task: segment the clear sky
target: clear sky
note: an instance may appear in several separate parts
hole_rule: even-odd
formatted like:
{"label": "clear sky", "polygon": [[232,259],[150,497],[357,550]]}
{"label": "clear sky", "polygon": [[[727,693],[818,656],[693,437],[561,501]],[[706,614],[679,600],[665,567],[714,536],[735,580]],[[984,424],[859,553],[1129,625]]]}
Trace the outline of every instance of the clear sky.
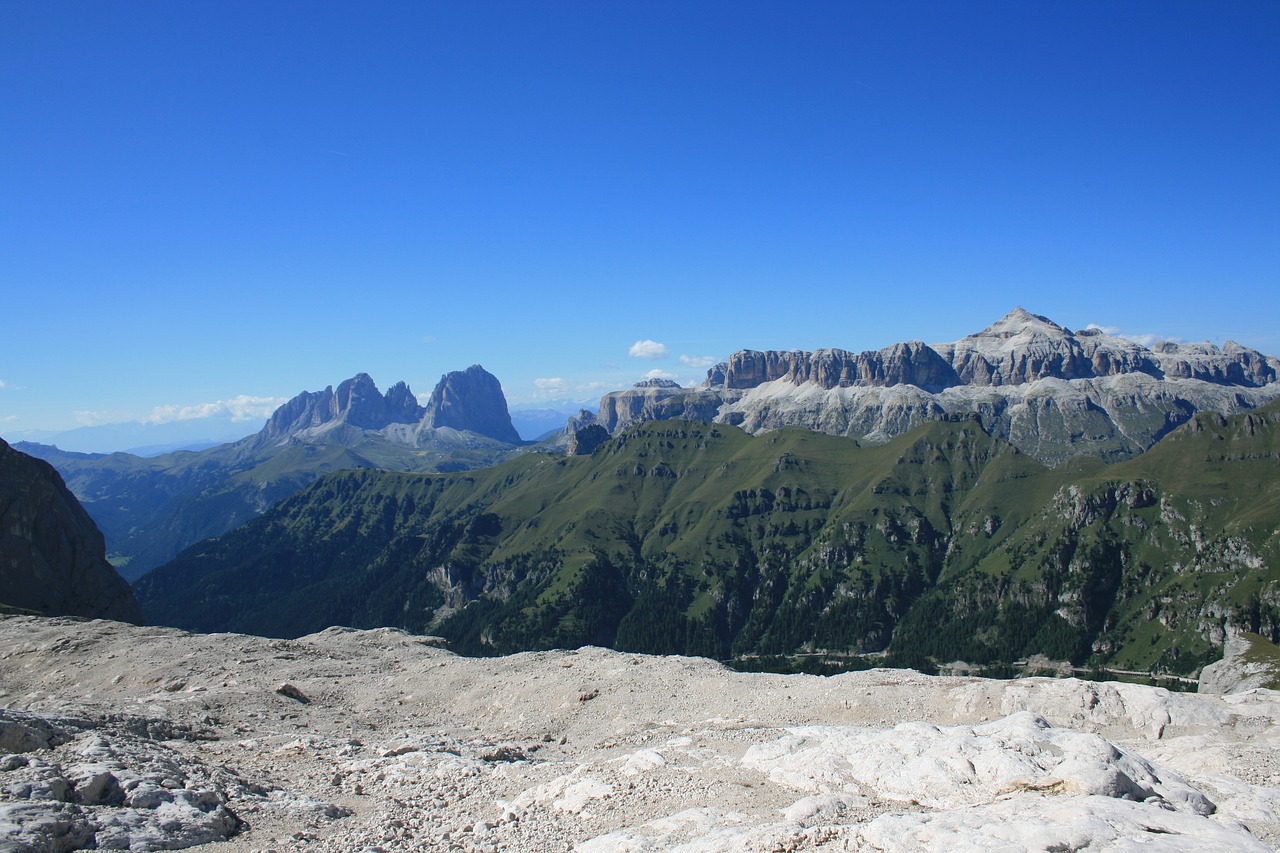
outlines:
{"label": "clear sky", "polygon": [[1074,329],[1098,323],[1126,334],[1241,343],[1280,355],[1280,2],[852,2],[723,0],[667,2],[189,2],[2,0],[0,33],[0,433],[188,412],[224,401],[284,398],[368,371],[383,389],[401,378],[425,395],[442,373],[480,363],[500,378],[513,404],[545,397],[593,397],[656,371],[690,383],[735,349],[875,349],[901,340],[950,341],[980,329],[1019,304]]}

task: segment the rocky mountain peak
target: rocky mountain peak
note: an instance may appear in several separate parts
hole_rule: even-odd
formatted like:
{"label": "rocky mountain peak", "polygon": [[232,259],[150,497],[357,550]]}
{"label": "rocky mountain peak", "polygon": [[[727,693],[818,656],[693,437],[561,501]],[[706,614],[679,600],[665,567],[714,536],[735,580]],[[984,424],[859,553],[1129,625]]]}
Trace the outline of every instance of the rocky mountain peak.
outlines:
{"label": "rocky mountain peak", "polygon": [[1034,314],[1019,306],[981,331],[965,338],[968,339],[992,338],[1006,340],[1019,336],[1040,334],[1052,337],[1063,338],[1071,335],[1070,330],[1055,323],[1045,316]]}
{"label": "rocky mountain peak", "polygon": [[407,384],[403,381],[399,381],[388,389],[385,396],[388,420],[393,423],[415,423],[420,420],[425,411],[419,404],[417,399]]}
{"label": "rocky mountain peak", "polygon": [[445,427],[473,432],[513,444],[519,444],[521,440],[512,423],[504,394],[498,379],[477,364],[464,370],[444,374],[433,390],[420,424],[419,430]]}
{"label": "rocky mountain peak", "polygon": [[363,372],[339,384],[333,396],[328,420],[342,420],[351,425],[366,429],[380,429],[389,423],[386,400],[370,376]]}
{"label": "rocky mountain peak", "polygon": [[681,387],[678,383],[672,380],[663,378],[649,378],[634,383],[633,387],[638,388],[673,388],[677,389]]}
{"label": "rocky mountain peak", "polygon": [[384,397],[369,374],[362,372],[338,384],[336,391],[331,385],[320,392],[302,392],[276,410],[259,436],[259,443],[271,443],[303,431],[335,423],[343,423],[363,429],[380,430],[393,423],[416,424],[424,412],[405,383],[397,383]]}

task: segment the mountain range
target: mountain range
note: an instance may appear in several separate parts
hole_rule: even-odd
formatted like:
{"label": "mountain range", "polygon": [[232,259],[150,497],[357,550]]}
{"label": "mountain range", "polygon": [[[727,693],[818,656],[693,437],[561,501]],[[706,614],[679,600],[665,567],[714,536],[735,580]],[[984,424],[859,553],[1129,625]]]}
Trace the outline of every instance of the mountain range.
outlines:
{"label": "mountain range", "polygon": [[898,661],[1004,663],[1030,656],[1184,674],[1215,658],[1228,632],[1241,629],[1280,635],[1280,402],[1232,417],[1202,412],[1140,457],[1113,465],[1088,457],[1051,469],[984,430],[978,418],[932,421],[879,446],[788,427],[756,437],[729,425],[673,421],[636,425],[603,443],[589,456],[563,457],[533,452],[483,470],[433,475],[364,470],[330,474],[240,529],[189,549],[134,586],[151,620],[193,630],[297,636],[334,624],[397,627],[443,635],[463,652],[479,654],[596,644],[634,651],[728,657],[888,651]]}
{"label": "mountain range", "polygon": [[145,458],[123,453],[82,455],[24,441],[15,447],[54,465],[105,536],[110,557],[125,578],[133,580],[170,559],[186,546],[236,527],[326,473],[350,468],[379,468],[406,471],[457,470],[490,464],[517,451],[522,442],[512,425],[499,381],[478,365],[443,375],[423,407],[403,381],[382,394],[369,376],[363,373],[320,392],[303,392],[279,407],[259,432],[242,440],[197,452],[183,451]]}
{"label": "mountain range", "polygon": [[[1184,671],[1212,653],[1224,623],[1258,629],[1272,614],[1274,589],[1251,581],[1219,591],[1222,611],[1211,615],[1195,592],[1196,625],[1183,624],[1185,607],[1148,605],[1174,623],[1155,633],[1113,596],[1134,559],[1156,567],[1200,564],[1161,532],[1173,528],[1190,543],[1225,532],[1228,520],[1177,509],[1191,527],[1124,515],[1133,528],[1115,527],[1115,506],[1130,505],[1092,478],[1171,456],[1161,449],[1177,429],[1251,411],[1280,395],[1276,359],[1236,345],[1162,343],[1150,348],[1093,330],[1074,332],[1019,308],[980,332],[950,344],[903,343],[872,352],[737,352],[693,389],[659,378],[604,397],[596,414],[580,414],[557,439],[534,447],[519,442],[498,380],[478,366],[444,375],[423,406],[404,382],[381,392],[366,373],[284,403],[255,436],[208,450],[143,459],[125,454],[88,455],[23,444],[56,466],[103,532],[113,561],[131,581],[178,556],[177,561],[138,588],[153,618],[184,626],[295,635],[340,622],[439,631],[474,654],[586,642],[723,657],[829,649],[992,662],[1034,652]],[[375,472],[323,480],[342,500],[307,491],[298,527],[279,521],[222,537],[232,555],[195,544],[227,533],[334,471],[470,472],[418,483]],[[1063,489],[1076,489],[1109,507],[1104,528],[1063,526]],[[1233,496],[1274,474],[1264,460],[1222,488]],[[694,459],[675,451],[676,439],[654,437],[667,419],[679,436],[700,430]],[[578,459],[605,460],[650,443],[655,446],[620,469],[595,470]],[[983,629],[947,616],[957,595]],[[701,478],[699,499],[676,513],[683,492]],[[367,529],[365,500],[378,504],[377,525]],[[535,449],[567,451],[572,458],[549,462]],[[382,488],[414,495],[407,506],[388,499]],[[1134,474],[1127,487],[1148,495],[1149,480]],[[644,484],[683,480],[671,495]],[[891,472],[903,486],[868,485]],[[1016,633],[1031,622],[1041,626],[1032,638]],[[1126,630],[1147,638],[1142,655]],[[804,447],[771,456],[778,443]],[[1013,589],[1023,610],[1006,607]]]}
{"label": "mountain range", "polygon": [[1253,409],[1280,396],[1280,360],[1228,341],[1222,348],[1206,343],[1163,342],[1151,348],[1091,328],[1074,332],[1019,307],[985,329],[953,343],[927,345],[917,340],[859,353],[827,348],[812,352],[742,350],[710,369],[702,384],[686,389],[668,380],[647,380],[630,389],[605,395],[596,414],[581,414],[574,428],[596,423],[613,434],[644,421],[679,418],[731,424],[755,434],[791,425],[867,441],[884,441],[929,421],[956,415],[975,415],[987,431],[1051,466],[1084,454],[1112,461],[1136,456],[1200,410],[1230,414]]}

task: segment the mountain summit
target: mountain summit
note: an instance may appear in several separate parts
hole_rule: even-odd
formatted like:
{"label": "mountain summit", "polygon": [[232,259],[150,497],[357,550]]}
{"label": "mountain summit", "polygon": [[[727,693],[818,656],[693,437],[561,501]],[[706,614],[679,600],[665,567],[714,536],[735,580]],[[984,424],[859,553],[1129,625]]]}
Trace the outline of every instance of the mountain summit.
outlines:
{"label": "mountain summit", "polygon": [[1074,331],[1019,307],[984,329],[954,342],[930,345],[915,340],[859,353],[823,348],[812,352],[740,350],[709,370],[705,381],[695,388],[635,388],[602,397],[596,421],[614,434],[640,421],[675,418],[710,420],[736,425],[755,433],[792,425],[879,443],[926,422],[948,417],[976,416],[986,430],[1050,465],[1083,454],[1114,460],[1135,456],[1202,409],[1228,414],[1251,410],[1280,396],[1280,360],[1229,341],[1221,349],[1209,343],[1162,342],[1151,348],[1092,328]]}
{"label": "mountain summit", "polygon": [[331,433],[344,427],[358,430],[349,437],[358,440],[364,432],[377,432],[395,442],[413,444],[434,439],[436,430],[442,428],[475,433],[507,444],[518,445],[521,440],[513,425],[499,381],[479,364],[443,375],[433,391],[426,407],[421,406],[407,384],[401,380],[382,394],[368,373],[361,373],[339,384],[336,389],[330,386],[319,392],[303,392],[278,408],[254,441],[255,448],[277,445],[293,440],[314,441],[324,437],[331,441],[340,439]]}
{"label": "mountain summit", "polygon": [[464,371],[456,371],[443,375],[433,391],[421,419],[421,428],[450,428],[469,431],[512,444],[520,444],[521,440],[512,423],[505,397],[498,380],[479,365],[473,365]]}

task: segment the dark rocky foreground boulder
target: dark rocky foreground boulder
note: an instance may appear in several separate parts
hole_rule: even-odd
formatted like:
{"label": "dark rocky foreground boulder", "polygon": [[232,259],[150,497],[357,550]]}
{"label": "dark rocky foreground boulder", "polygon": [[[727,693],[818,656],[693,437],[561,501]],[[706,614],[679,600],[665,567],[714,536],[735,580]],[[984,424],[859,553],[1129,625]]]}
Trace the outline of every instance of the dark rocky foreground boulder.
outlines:
{"label": "dark rocky foreground boulder", "polygon": [[140,623],[143,616],[130,588],[106,559],[103,536],[51,465],[15,450],[0,439],[0,604],[49,616],[78,616]]}

